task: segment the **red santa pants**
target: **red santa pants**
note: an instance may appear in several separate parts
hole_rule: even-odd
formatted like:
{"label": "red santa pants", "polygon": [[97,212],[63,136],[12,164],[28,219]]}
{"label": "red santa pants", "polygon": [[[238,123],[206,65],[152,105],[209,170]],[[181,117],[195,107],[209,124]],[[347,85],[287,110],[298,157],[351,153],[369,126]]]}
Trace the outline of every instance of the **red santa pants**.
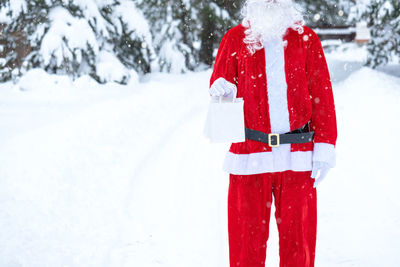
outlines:
{"label": "red santa pants", "polygon": [[265,267],[266,249],[269,232],[269,222],[273,196],[276,210],[275,215],[279,233],[280,267],[310,267],[314,266],[316,240],[317,208],[316,189],[312,187],[314,181],[311,177],[311,171],[302,172],[286,171],[251,175],[230,175],[230,180],[228,196],[228,225],[230,260],[230,267]]}

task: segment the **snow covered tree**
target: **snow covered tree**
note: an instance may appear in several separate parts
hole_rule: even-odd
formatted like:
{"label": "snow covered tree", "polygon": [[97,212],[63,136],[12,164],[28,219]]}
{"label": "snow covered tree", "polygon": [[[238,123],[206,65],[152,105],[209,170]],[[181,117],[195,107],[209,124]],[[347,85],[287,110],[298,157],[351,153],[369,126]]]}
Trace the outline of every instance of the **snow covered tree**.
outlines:
{"label": "snow covered tree", "polygon": [[[26,57],[22,66],[18,66],[19,72],[36,67],[42,68],[51,73],[66,74],[76,77],[87,74],[91,76],[100,82],[107,82],[111,81],[126,83],[129,79],[132,67],[139,72],[149,72],[153,54],[151,35],[146,20],[131,0],[88,0],[84,1],[76,0],[11,0],[3,1],[0,12],[0,21],[6,24],[3,30],[3,36],[6,35],[7,43],[13,44],[12,33],[22,33],[24,37],[23,45],[33,51]],[[13,74],[20,75],[15,67],[16,51],[11,49],[3,63],[13,69]],[[13,75],[8,71],[2,73],[2,80],[9,78]]]}
{"label": "snow covered tree", "polygon": [[331,26],[340,26],[349,24],[349,19],[350,15],[353,11],[355,4],[353,0],[322,0],[318,1],[312,0],[299,0],[295,2],[297,2],[304,7],[305,11],[306,9],[305,17],[307,25],[312,27]]}
{"label": "snow covered tree", "polygon": [[240,17],[241,15],[240,13],[245,0],[225,0],[224,4],[225,4],[224,6],[232,18],[237,21],[240,21]]}
{"label": "snow covered tree", "polygon": [[400,1],[396,0],[373,0],[368,7],[366,12],[364,15],[367,19],[371,34],[371,40],[368,46],[368,54],[367,65],[374,67],[381,65],[387,64],[397,56],[400,60]]}
{"label": "snow covered tree", "polygon": [[[0,81],[8,80],[13,76],[19,75],[18,67],[21,63],[19,62],[22,57],[17,48],[20,46],[26,48],[30,48],[34,43],[32,39],[32,45],[26,36],[31,36],[34,34],[36,26],[48,22],[47,18],[47,11],[39,6],[36,5],[36,2],[31,1],[27,2],[21,1],[12,1],[2,0],[0,6],[0,23],[2,23],[1,35],[0,37],[2,44],[1,49],[4,55],[1,59],[0,66]],[[27,12],[29,8],[31,12]]]}
{"label": "snow covered tree", "polygon": [[193,0],[143,0],[138,2],[138,5],[151,25],[151,30],[153,38],[153,43],[157,56],[157,61],[155,65],[159,71],[178,73],[183,72],[194,67],[197,61],[196,44],[198,33],[198,23],[197,19],[198,11],[192,4]]}
{"label": "snow covered tree", "polygon": [[200,15],[202,26],[200,36],[201,43],[201,47],[199,52],[199,56],[202,62],[209,66],[213,64],[215,51],[223,35],[230,27],[234,26],[235,22],[234,17],[226,10],[224,5],[224,1],[208,1],[210,2],[199,1]]}
{"label": "snow covered tree", "polygon": [[140,1],[139,5],[152,26],[153,41],[158,57],[158,65],[161,71],[180,73],[189,70],[194,70],[201,63],[208,65],[212,64],[214,50],[218,44],[222,35],[232,22],[231,17],[224,8],[224,0],[203,1],[199,0],[148,0],[146,1]]}
{"label": "snow covered tree", "polygon": [[149,24],[143,14],[136,6],[132,0],[114,1],[114,8],[103,8],[105,18],[113,25],[114,29],[110,30],[110,38],[107,38],[107,42],[120,61],[126,66],[137,70],[141,73],[147,73],[151,71],[151,63],[156,57],[152,42],[152,37]]}

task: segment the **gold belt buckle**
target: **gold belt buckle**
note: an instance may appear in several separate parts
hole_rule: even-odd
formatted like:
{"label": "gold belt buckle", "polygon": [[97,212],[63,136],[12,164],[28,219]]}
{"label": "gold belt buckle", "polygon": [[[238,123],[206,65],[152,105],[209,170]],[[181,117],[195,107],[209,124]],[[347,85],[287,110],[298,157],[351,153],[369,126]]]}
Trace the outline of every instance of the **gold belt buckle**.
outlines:
{"label": "gold belt buckle", "polygon": [[[274,134],[270,133],[272,134],[268,134],[268,145],[271,147],[276,147],[280,146],[280,138],[279,134]],[[275,135],[277,142],[276,140],[276,145],[272,145],[271,143],[273,135],[274,137]]]}

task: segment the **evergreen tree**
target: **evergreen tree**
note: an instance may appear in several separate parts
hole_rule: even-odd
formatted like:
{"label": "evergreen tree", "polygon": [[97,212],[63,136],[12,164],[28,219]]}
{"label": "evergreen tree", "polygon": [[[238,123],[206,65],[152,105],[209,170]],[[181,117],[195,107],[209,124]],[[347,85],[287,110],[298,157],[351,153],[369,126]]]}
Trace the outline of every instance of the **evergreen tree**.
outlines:
{"label": "evergreen tree", "polygon": [[90,75],[100,82],[114,81],[124,83],[128,81],[130,74],[129,68],[133,68],[137,71],[144,73],[150,71],[150,63],[152,55],[151,35],[147,23],[132,1],[126,0],[89,0],[85,1],[73,0],[35,0],[15,1],[9,0],[1,4],[0,18],[8,18],[2,35],[8,45],[13,46],[13,33],[20,33],[25,37],[22,42],[23,47],[29,47],[32,51],[25,59],[22,66],[17,66],[16,61],[18,55],[16,50],[11,48],[3,62],[9,69],[3,70],[1,79],[5,80],[11,78],[13,74],[18,75],[26,69],[40,67],[51,73],[67,74],[76,77],[86,74]]}
{"label": "evergreen tree", "polygon": [[224,6],[224,1],[208,1],[210,2],[199,1],[200,15],[202,25],[200,34],[201,46],[199,53],[200,58],[202,62],[209,66],[213,64],[215,51],[218,47],[218,45],[223,35],[229,28],[234,27],[236,23],[240,23],[234,19],[233,14],[230,14],[226,9],[227,6]]}
{"label": "evergreen tree", "polygon": [[303,6],[306,12],[305,13],[306,24],[311,27],[317,27],[338,26],[349,25],[351,16],[355,6],[355,1],[351,0],[322,0],[318,1],[310,0],[296,0],[302,6]]}
{"label": "evergreen tree", "polygon": [[245,0],[225,0],[224,5],[225,3],[225,7],[231,17],[232,17],[235,24],[241,22],[241,13],[240,13]]}
{"label": "evergreen tree", "polygon": [[[26,36],[32,37],[35,33],[37,27],[46,23],[48,23],[47,15],[49,10],[41,6],[37,5],[37,1],[27,1],[25,2],[2,0],[0,7],[0,18],[2,25],[0,38],[2,43],[2,50],[5,57],[1,59],[0,66],[0,81],[4,81],[19,75],[20,60],[22,56],[18,51],[17,46],[28,48],[37,47],[36,38],[27,38]],[[27,67],[25,62],[25,67]]]}
{"label": "evergreen tree", "polygon": [[234,25],[231,15],[225,9],[225,0],[219,0],[206,1],[196,0],[148,0],[146,1],[141,1],[139,5],[144,12],[152,27],[153,41],[158,57],[158,64],[160,71],[175,72],[183,72],[189,70],[194,70],[200,63],[204,63],[209,66],[213,63],[213,55],[217,47],[222,36],[228,28]]}
{"label": "evergreen tree", "polygon": [[103,8],[104,17],[109,21],[113,28],[110,31],[110,35],[107,39],[108,44],[118,58],[126,67],[135,69],[141,73],[148,73],[152,71],[151,66],[152,61],[155,60],[156,56],[153,46],[152,40],[152,36],[148,22],[143,13],[137,8],[133,0],[119,0],[114,2],[114,8],[109,7]]}
{"label": "evergreen tree", "polygon": [[159,71],[171,72],[178,73],[183,72],[189,69],[193,69],[196,64],[197,58],[196,44],[198,33],[198,20],[197,22],[198,10],[192,4],[193,0],[144,0],[138,2],[138,5],[144,13],[147,19],[152,26],[151,30],[153,38],[153,43],[157,56],[155,64]]}
{"label": "evergreen tree", "polygon": [[397,0],[373,0],[368,7],[364,16],[367,20],[371,33],[371,40],[368,46],[368,54],[367,65],[374,67],[388,63],[396,57],[400,58],[400,2]]}

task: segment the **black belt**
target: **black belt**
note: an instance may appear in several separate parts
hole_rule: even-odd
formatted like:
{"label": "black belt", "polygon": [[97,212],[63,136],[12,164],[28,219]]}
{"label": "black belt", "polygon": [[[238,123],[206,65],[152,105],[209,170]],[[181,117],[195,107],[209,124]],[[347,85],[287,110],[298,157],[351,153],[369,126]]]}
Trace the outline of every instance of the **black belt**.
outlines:
{"label": "black belt", "polygon": [[301,128],[288,133],[282,134],[272,134],[274,133],[267,134],[263,132],[258,131],[247,128],[245,128],[245,135],[246,139],[267,143],[271,147],[277,147],[281,144],[288,144],[295,143],[295,144],[311,142],[313,139],[314,133],[313,131],[309,132],[307,128],[304,126]]}

